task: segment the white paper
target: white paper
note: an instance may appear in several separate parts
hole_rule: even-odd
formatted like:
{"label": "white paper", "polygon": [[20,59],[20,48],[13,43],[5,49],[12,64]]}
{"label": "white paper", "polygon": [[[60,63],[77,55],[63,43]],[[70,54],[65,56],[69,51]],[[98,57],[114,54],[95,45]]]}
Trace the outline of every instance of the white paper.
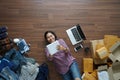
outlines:
{"label": "white paper", "polygon": [[108,72],[106,71],[100,71],[102,72],[98,72],[98,79],[101,80],[109,80]]}
{"label": "white paper", "polygon": [[50,54],[52,55],[56,53],[57,51],[58,53],[57,46],[60,45],[58,41],[56,41],[46,46],[47,47]]}

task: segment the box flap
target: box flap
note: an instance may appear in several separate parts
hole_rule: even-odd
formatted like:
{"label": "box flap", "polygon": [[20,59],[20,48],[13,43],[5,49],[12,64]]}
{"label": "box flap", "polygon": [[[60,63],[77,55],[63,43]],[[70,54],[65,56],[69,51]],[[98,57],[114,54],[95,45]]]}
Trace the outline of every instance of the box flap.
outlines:
{"label": "box flap", "polygon": [[114,80],[113,76],[112,67],[109,67],[108,71],[109,79],[110,80]]}
{"label": "box flap", "polygon": [[116,42],[110,49],[110,52],[113,52],[110,54],[113,54],[109,56],[112,61],[115,62],[116,60],[120,61],[120,41]]}
{"label": "box flap", "polygon": [[107,67],[108,69],[107,65],[103,65],[98,67],[98,71],[102,71],[106,70],[107,72]]}
{"label": "box flap", "polygon": [[99,58],[93,58],[95,64],[103,64],[107,63],[107,59],[103,60],[102,60]]}
{"label": "box flap", "polygon": [[116,48],[120,46],[120,41],[118,41],[110,48],[110,52],[113,52]]}
{"label": "box flap", "polygon": [[116,62],[114,63],[113,63],[111,67],[109,67],[108,71],[110,78],[110,80],[120,80],[120,62]]}
{"label": "box flap", "polygon": [[91,49],[93,53],[93,58],[99,58],[96,54],[96,45],[99,44],[104,45],[104,43],[103,39],[98,39],[100,40],[93,40],[89,41],[91,42]]}
{"label": "box flap", "polygon": [[109,58],[113,61],[111,62],[116,62],[116,60],[115,56],[111,53],[109,56]]}

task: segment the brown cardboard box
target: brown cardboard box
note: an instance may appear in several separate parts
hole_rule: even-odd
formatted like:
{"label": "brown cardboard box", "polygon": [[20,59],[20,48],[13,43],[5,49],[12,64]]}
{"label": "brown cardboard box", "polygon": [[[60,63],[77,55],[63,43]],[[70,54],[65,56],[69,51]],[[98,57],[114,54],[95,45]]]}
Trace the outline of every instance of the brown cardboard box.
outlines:
{"label": "brown cardboard box", "polygon": [[93,72],[93,59],[91,58],[83,58],[83,64],[84,72]]}
{"label": "brown cardboard box", "polygon": [[97,70],[100,71],[106,70],[106,72],[108,68],[107,65],[103,65],[99,66]]}
{"label": "brown cardboard box", "polygon": [[[99,66],[98,68],[98,72],[103,71],[107,71],[108,72],[109,80],[120,80],[120,62],[117,62],[113,63],[111,67],[108,68],[107,65]],[[99,77],[99,76],[98,75],[98,77]]]}
{"label": "brown cardboard box", "polygon": [[[107,60],[105,59],[105,60],[102,60],[98,57],[98,55],[96,54],[96,49],[100,48],[101,46],[97,47],[98,44],[100,44],[100,45],[104,45],[104,42],[103,39],[100,39],[100,40],[91,40],[90,42],[91,42],[91,51],[92,51],[93,60],[95,64],[104,64],[104,63],[107,63]],[[97,48],[96,47],[97,47]]]}
{"label": "brown cardboard box", "polygon": [[82,80],[97,80],[97,78],[93,76],[94,75],[87,73],[89,72],[85,72]]}
{"label": "brown cardboard box", "polygon": [[104,59],[108,58],[109,54],[107,49],[105,48],[107,47],[103,47],[101,48],[96,50],[97,54],[99,57],[99,58],[103,60]]}
{"label": "brown cardboard box", "polygon": [[91,42],[91,48],[93,49],[91,49],[93,53],[93,58],[99,58],[96,53],[96,49],[98,49],[98,44],[103,45],[104,45],[104,43],[103,39],[99,39],[101,40],[93,40],[89,41]]}
{"label": "brown cardboard box", "polygon": [[108,71],[109,75],[109,79],[112,80],[120,80],[120,62],[117,62],[113,63],[111,67],[109,67]]}
{"label": "brown cardboard box", "polygon": [[97,70],[95,70],[90,74],[97,80],[98,80]]}
{"label": "brown cardboard box", "polygon": [[93,58],[95,64],[106,64],[107,63],[107,59],[100,60],[102,59],[98,58]]}
{"label": "brown cardboard box", "polygon": [[119,41],[115,43],[110,49],[111,55],[110,53],[109,57],[114,63],[116,60],[120,61],[120,41]]}
{"label": "brown cardboard box", "polygon": [[100,48],[104,47],[104,45],[100,43],[99,42],[96,46],[96,50],[100,49]]}
{"label": "brown cardboard box", "polygon": [[109,50],[111,46],[117,42],[118,40],[119,42],[119,39],[117,35],[104,35],[104,41],[105,47]]}

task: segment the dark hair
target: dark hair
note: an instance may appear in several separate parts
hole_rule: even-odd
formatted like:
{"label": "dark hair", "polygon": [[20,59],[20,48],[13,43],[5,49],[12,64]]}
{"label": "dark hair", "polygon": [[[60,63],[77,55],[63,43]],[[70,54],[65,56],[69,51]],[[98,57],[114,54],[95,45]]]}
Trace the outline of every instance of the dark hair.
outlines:
{"label": "dark hair", "polygon": [[50,44],[47,39],[46,35],[49,33],[51,33],[55,36],[55,40],[57,40],[57,38],[56,34],[52,31],[46,31],[44,34],[44,38],[46,42],[46,46],[48,44]]}

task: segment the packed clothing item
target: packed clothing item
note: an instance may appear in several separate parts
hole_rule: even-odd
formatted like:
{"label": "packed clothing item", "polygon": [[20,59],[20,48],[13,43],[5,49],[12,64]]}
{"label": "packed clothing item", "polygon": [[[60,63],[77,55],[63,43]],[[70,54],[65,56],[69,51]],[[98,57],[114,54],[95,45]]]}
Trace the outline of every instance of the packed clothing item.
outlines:
{"label": "packed clothing item", "polygon": [[35,80],[48,80],[49,76],[47,75],[49,75],[49,71],[48,66],[46,63],[42,63],[39,67],[39,72]]}
{"label": "packed clothing item", "polygon": [[19,80],[18,77],[19,79],[18,74],[20,74],[20,70],[18,69],[21,69],[21,65],[25,65],[26,61],[26,59],[19,53],[20,52],[15,49],[13,47],[10,51],[6,52],[4,56],[1,58],[0,63],[1,61],[0,68],[1,68],[0,75],[0,80]]}
{"label": "packed clothing item", "polygon": [[27,57],[26,57],[19,52],[21,51],[19,51],[14,48],[12,48],[12,49],[5,53],[5,54],[0,60],[0,80],[47,80],[48,75],[49,71],[48,67],[46,63],[39,65],[35,60],[35,59]]}
{"label": "packed clothing item", "polygon": [[[27,57],[22,54],[27,53],[30,49],[30,44],[27,44],[25,40],[21,38],[17,38],[13,39],[9,38],[7,30],[8,30],[8,27],[4,26],[0,26],[0,80],[48,80],[48,74],[49,70],[47,64],[45,63],[41,65],[38,64],[35,59]],[[18,48],[18,49],[16,48],[17,46]]]}
{"label": "packed clothing item", "polygon": [[19,80],[18,77],[18,75],[7,66],[5,68],[4,67],[0,73],[0,80]]}
{"label": "packed clothing item", "polygon": [[1,72],[3,68],[8,66],[10,69],[15,70],[15,64],[11,61],[8,60],[4,58],[0,60],[0,72]]}
{"label": "packed clothing item", "polygon": [[0,46],[7,44],[9,44],[13,42],[12,39],[7,37],[7,38],[0,40]]}
{"label": "packed clothing item", "polygon": [[7,30],[8,32],[8,27],[6,26],[0,26],[0,55],[2,55],[3,56],[5,52],[9,51],[12,47],[13,49],[13,45],[14,45],[12,40],[13,39],[9,38],[8,34]]}
{"label": "packed clothing item", "polygon": [[5,53],[4,58],[5,58],[13,62],[14,62],[14,63],[17,67],[18,69],[19,67],[20,66],[26,64],[26,60],[21,54],[21,53],[14,48],[11,49],[11,50]]}
{"label": "packed clothing item", "polygon": [[8,35],[8,33],[6,32],[2,33],[0,35],[0,40],[6,38]]}
{"label": "packed clothing item", "polygon": [[6,50],[7,51],[11,49],[12,47],[13,49],[14,44],[13,43],[10,43],[0,46],[0,50]]}
{"label": "packed clothing item", "polygon": [[18,45],[19,50],[21,53],[22,54],[27,53],[30,49],[30,44],[27,44],[25,40],[25,39],[20,38],[17,38],[13,39],[13,42],[16,43],[17,47]]}
{"label": "packed clothing item", "polygon": [[8,31],[8,27],[6,26],[1,26],[0,29],[0,40],[6,38],[8,36],[7,29]]}
{"label": "packed clothing item", "polygon": [[22,66],[21,68],[21,72],[19,76],[19,80],[35,80],[36,77],[39,71],[38,65],[29,63],[28,61],[27,64]]}
{"label": "packed clothing item", "polygon": [[7,26],[0,26],[0,34],[6,32],[7,32],[8,28]]}

